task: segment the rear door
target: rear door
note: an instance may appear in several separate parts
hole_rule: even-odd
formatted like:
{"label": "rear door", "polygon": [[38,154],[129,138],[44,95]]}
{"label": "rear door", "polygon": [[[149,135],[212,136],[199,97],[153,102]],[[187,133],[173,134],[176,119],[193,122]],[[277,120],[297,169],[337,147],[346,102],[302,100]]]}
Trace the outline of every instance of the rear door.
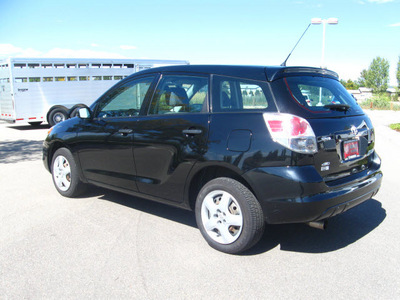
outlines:
{"label": "rear door", "polygon": [[148,107],[148,114],[140,117],[134,137],[134,155],[137,173],[137,185],[140,192],[170,201],[177,202],[182,202],[186,179],[192,167],[207,152],[208,124],[209,117],[208,110],[209,80],[207,75],[185,74],[164,74],[161,78],[153,98]]}
{"label": "rear door", "polygon": [[370,121],[353,98],[336,79],[317,76],[295,76],[284,78],[281,87],[289,93],[288,101],[283,109],[290,113],[300,116],[307,119],[316,135],[318,144],[318,152],[314,156],[315,168],[327,182],[342,178],[362,171],[368,168],[371,163],[371,155],[374,151],[374,130]]}

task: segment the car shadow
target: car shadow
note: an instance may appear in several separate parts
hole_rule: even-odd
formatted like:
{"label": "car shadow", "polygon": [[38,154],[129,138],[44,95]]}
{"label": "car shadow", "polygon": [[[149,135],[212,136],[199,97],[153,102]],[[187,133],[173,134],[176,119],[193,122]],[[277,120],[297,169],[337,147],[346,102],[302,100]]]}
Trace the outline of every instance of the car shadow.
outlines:
{"label": "car shadow", "polygon": [[40,160],[42,155],[43,141],[31,140],[19,140],[15,141],[0,141],[0,164],[5,164],[21,162],[28,161]]}
{"label": "car shadow", "polygon": [[382,206],[381,202],[371,199],[361,204],[342,214],[329,219],[326,230],[321,230],[310,227],[304,224],[267,225],[263,236],[260,242],[254,247],[245,253],[245,255],[257,255],[268,251],[279,245],[281,250],[286,251],[309,253],[323,253],[335,251],[354,243],[370,233],[382,223],[386,217],[386,211]]}
{"label": "car shadow", "polygon": [[90,187],[83,197],[97,197],[99,200],[108,201],[131,208],[132,209],[157,216],[168,220],[192,227],[197,228],[195,217],[194,213],[191,211],[148,200],[109,190],[97,187]]}
{"label": "car shadow", "polygon": [[[281,250],[286,251],[309,253],[323,253],[335,251],[345,247],[364,237],[380,225],[386,217],[386,212],[379,201],[372,199],[340,215],[329,219],[327,229],[324,231],[313,228],[303,224],[266,225],[265,231],[259,243],[249,250],[241,254],[245,256],[258,255],[269,251],[278,246]],[[139,198],[108,190],[95,187],[91,187],[86,195],[88,197],[97,197],[101,200],[108,201],[150,214],[191,227],[197,228],[194,212]]]}
{"label": "car shadow", "polygon": [[29,125],[11,125],[7,126],[7,128],[16,130],[25,131],[35,130],[42,129],[49,129],[50,127],[50,125],[46,123],[47,124],[33,125],[35,126]]}

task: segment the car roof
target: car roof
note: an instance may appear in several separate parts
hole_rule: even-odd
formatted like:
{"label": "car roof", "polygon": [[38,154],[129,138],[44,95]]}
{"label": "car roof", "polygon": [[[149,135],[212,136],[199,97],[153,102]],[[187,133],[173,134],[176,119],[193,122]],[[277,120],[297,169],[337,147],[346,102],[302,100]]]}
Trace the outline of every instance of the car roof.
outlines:
{"label": "car roof", "polygon": [[300,67],[264,66],[257,66],[235,65],[176,65],[174,66],[167,66],[148,69],[140,72],[141,74],[158,72],[162,73],[173,72],[184,72],[208,74],[212,74],[226,76],[238,77],[256,80],[264,80],[273,81],[280,78],[288,76],[308,75],[313,74],[315,75],[332,77],[336,79],[339,77],[335,72],[325,69],[310,67]]}

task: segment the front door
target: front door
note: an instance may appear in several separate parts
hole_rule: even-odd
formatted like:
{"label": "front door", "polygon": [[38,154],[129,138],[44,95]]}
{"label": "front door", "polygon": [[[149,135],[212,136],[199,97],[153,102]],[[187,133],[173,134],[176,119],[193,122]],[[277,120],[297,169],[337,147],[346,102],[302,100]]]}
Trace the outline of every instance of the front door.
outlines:
{"label": "front door", "polygon": [[93,120],[82,120],[84,123],[84,131],[78,133],[79,139],[78,152],[83,173],[86,179],[93,183],[112,187],[135,191],[137,190],[135,165],[132,146],[133,142],[134,131],[137,125],[137,119],[141,106],[149,91],[155,76],[151,76],[123,82],[110,89],[97,103],[94,112]]}

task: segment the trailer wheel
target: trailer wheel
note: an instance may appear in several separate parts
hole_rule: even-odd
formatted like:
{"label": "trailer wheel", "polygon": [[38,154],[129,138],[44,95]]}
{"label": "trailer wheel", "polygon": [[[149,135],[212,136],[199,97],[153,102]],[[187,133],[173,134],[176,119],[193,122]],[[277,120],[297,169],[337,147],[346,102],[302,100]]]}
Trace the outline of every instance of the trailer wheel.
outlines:
{"label": "trailer wheel", "polygon": [[59,123],[68,119],[68,113],[66,109],[60,107],[53,109],[49,114],[49,119],[48,121],[51,126],[53,126]]}
{"label": "trailer wheel", "polygon": [[79,116],[79,109],[82,107],[78,107],[72,110],[71,111],[69,114],[69,117],[72,118]]}

